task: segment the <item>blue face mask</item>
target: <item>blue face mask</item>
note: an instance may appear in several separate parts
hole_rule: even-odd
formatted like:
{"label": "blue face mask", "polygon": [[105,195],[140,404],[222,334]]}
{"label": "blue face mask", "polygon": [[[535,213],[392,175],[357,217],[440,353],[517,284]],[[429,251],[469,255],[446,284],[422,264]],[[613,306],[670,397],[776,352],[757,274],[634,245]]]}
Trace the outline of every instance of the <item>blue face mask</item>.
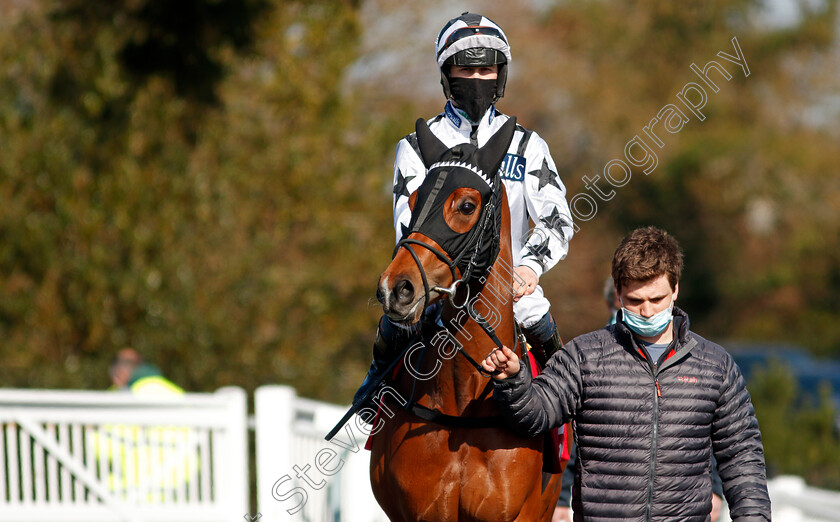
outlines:
{"label": "blue face mask", "polygon": [[622,306],[623,321],[629,329],[638,335],[644,337],[654,337],[662,333],[670,323],[672,319],[672,313],[674,302],[672,299],[670,306],[666,309],[648,318],[642,316],[628,310]]}

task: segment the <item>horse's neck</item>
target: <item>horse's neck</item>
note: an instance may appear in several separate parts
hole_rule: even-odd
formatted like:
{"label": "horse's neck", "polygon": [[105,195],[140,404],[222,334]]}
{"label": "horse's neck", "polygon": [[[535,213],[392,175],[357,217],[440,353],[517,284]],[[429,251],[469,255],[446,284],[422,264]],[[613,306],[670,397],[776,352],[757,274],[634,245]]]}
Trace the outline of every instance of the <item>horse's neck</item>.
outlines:
{"label": "horse's neck", "polygon": [[456,352],[454,347],[459,346],[475,361],[479,363],[496,347],[494,342],[466,310],[466,303],[470,303],[490,324],[499,340],[508,347],[515,347],[515,330],[513,308],[513,298],[515,294],[510,235],[510,214],[506,193],[503,192],[501,207],[500,249],[495,262],[485,276],[458,290],[455,297],[456,306],[447,300],[442,311],[442,320],[449,333],[444,340],[437,338],[431,344],[431,353],[421,365],[432,377],[425,379],[413,378],[407,384],[411,385],[413,399],[424,397],[420,402],[445,414],[452,415],[483,416],[497,413],[492,397],[491,384],[488,377],[480,373],[463,355]]}
{"label": "horse's neck", "polygon": [[[488,334],[467,311],[467,305],[487,320],[502,343],[511,348],[515,346],[515,333],[513,310],[513,272],[508,251],[499,257],[486,277],[470,283],[470,294],[466,305],[459,308],[447,303],[442,316],[445,325],[457,343],[474,360],[480,363],[496,346]],[[487,376],[480,374],[467,358],[457,353],[441,373],[435,385],[437,400],[444,409],[455,410],[455,414],[480,414],[481,411],[464,411],[472,406],[476,399],[489,397],[487,388],[489,381]],[[486,404],[478,408],[486,409]]]}

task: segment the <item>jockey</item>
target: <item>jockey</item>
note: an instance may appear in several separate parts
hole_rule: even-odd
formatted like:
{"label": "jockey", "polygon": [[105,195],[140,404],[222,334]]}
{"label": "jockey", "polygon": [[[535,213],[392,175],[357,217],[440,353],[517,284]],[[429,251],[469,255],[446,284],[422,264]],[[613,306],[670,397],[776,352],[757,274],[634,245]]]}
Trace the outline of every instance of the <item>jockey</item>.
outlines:
{"label": "jockey", "polygon": [[[539,285],[539,278],[567,254],[569,241],[573,235],[572,218],[565,197],[565,187],[558,174],[547,144],[537,133],[518,125],[500,172],[507,194],[510,209],[514,280],[514,314],[541,365],[561,347],[561,341],[549,310],[550,304]],[[446,23],[436,39],[435,48],[446,104],[443,112],[427,122],[433,133],[449,148],[463,142],[482,147],[509,117],[496,110],[495,104],[504,94],[511,54],[506,35],[497,24],[480,14],[464,13]],[[394,170],[394,222],[397,242],[407,233],[411,213],[408,202],[410,196],[420,185],[427,174],[418,149],[416,136],[412,133],[400,140],[397,146]],[[398,351],[396,346],[409,341],[420,327],[407,328],[382,315],[373,349],[374,355],[370,370],[354,399],[354,404]],[[529,218],[535,225],[529,229]]]}

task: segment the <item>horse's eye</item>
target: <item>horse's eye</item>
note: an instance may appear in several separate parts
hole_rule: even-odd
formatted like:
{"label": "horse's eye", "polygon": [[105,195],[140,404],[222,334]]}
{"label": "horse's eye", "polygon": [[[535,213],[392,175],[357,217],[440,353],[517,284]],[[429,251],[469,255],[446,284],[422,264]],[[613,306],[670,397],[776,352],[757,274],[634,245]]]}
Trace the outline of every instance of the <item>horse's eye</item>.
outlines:
{"label": "horse's eye", "polygon": [[465,201],[460,204],[459,208],[459,212],[465,215],[470,215],[474,213],[476,209],[476,205],[469,201]]}

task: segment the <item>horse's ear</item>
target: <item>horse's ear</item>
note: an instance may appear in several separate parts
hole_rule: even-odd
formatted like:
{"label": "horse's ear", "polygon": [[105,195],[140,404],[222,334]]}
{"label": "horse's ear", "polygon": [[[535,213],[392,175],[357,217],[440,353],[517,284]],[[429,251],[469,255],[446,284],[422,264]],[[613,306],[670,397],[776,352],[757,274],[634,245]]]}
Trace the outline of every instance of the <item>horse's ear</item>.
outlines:
{"label": "horse's ear", "polygon": [[494,135],[489,138],[485,145],[478,150],[478,165],[487,175],[493,175],[504,158],[513,137],[516,126],[516,117],[510,117]]}
{"label": "horse's ear", "polygon": [[432,132],[424,120],[421,118],[416,121],[415,128],[422,160],[427,170],[433,164],[438,161],[441,157],[448,149]]}

